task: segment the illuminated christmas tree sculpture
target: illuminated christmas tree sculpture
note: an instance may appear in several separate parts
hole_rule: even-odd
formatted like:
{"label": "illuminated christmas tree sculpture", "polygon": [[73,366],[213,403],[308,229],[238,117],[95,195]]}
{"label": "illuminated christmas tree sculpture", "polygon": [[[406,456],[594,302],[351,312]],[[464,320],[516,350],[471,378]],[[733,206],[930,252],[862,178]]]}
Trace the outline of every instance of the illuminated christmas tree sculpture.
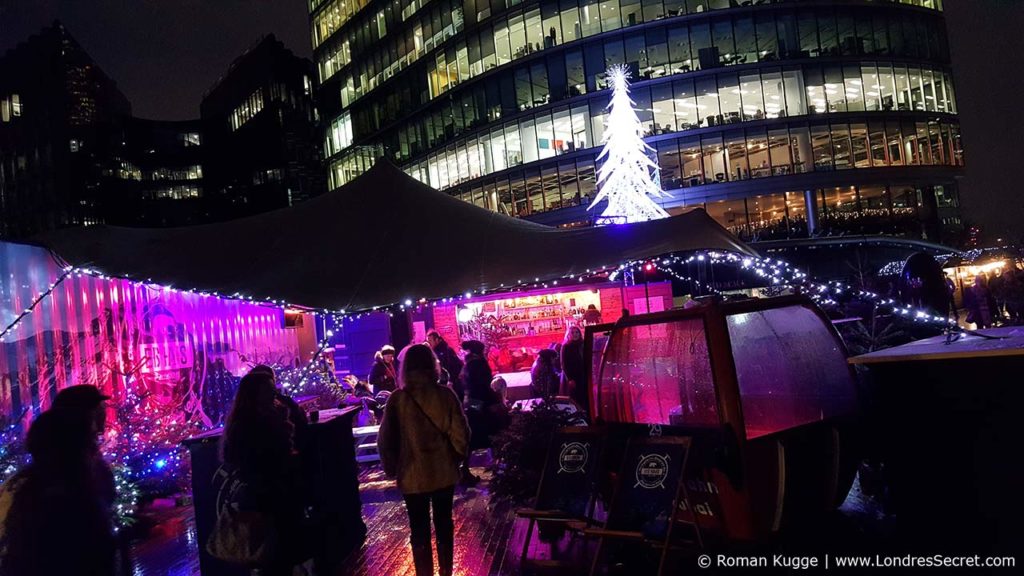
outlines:
{"label": "illuminated christmas tree sculpture", "polygon": [[659,184],[659,169],[653,149],[643,141],[643,127],[633,107],[629,94],[629,72],[627,67],[620,65],[608,69],[608,75],[613,91],[606,122],[603,141],[604,147],[598,159],[601,164],[598,170],[598,194],[588,208],[593,209],[601,200],[607,200],[607,205],[596,223],[601,224],[638,222],[667,217],[667,213],[651,199],[666,196]]}

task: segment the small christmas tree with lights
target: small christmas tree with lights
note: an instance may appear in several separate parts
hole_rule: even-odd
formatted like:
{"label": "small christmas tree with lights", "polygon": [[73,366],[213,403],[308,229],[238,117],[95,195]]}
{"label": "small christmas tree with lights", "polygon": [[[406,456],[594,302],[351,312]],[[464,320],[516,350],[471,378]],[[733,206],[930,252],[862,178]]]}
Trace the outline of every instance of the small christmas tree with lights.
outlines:
{"label": "small christmas tree with lights", "polygon": [[653,149],[643,141],[644,130],[629,95],[629,70],[625,65],[611,67],[607,72],[613,91],[607,117],[603,141],[604,147],[598,158],[602,163],[598,170],[598,194],[588,208],[593,209],[601,200],[607,200],[607,205],[596,223],[600,224],[638,222],[667,217],[667,213],[651,199],[666,196],[659,184],[659,169]]}

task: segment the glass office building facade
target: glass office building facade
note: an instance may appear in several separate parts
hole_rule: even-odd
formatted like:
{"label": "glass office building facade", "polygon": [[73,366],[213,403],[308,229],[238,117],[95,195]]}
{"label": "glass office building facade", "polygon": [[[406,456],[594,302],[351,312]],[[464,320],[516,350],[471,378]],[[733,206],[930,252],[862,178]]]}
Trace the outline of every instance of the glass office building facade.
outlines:
{"label": "glass office building facade", "polygon": [[956,180],[964,164],[941,0],[359,0],[310,0],[330,186],[342,186],[384,156],[423,182],[485,208],[553,224],[586,223],[608,100],[605,72],[611,64],[626,63],[633,73],[632,93],[650,145],[657,151],[668,210],[702,205],[725,226],[746,237],[770,238],[836,230],[906,234],[936,239],[958,229]]}

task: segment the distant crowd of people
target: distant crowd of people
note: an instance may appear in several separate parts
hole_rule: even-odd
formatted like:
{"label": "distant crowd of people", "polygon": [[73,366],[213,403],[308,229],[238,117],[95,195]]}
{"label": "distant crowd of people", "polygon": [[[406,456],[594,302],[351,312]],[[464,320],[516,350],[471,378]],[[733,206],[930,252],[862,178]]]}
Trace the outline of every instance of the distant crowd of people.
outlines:
{"label": "distant crowd of people", "polygon": [[994,271],[975,275],[972,284],[963,286],[963,306],[967,311],[966,322],[974,324],[978,329],[988,328],[996,325],[1024,323],[1024,270],[1011,267],[998,273]]}

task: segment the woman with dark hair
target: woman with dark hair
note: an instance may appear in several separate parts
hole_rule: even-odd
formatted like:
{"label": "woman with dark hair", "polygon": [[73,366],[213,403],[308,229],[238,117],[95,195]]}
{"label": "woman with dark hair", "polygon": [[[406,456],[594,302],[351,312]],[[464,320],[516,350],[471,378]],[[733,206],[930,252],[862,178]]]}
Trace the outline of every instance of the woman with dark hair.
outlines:
{"label": "woman with dark hair", "polygon": [[385,472],[390,476],[397,478],[397,484],[404,497],[410,522],[412,551],[417,576],[434,576],[430,534],[431,508],[437,543],[437,555],[441,576],[452,576],[454,561],[454,527],[452,511],[455,484],[460,480],[459,467],[468,452],[469,429],[457,397],[451,389],[439,383],[440,367],[431,349],[422,343],[405,347],[400,357],[400,389],[391,394],[387,402],[378,436],[378,447]]}
{"label": "woman with dark hair", "polygon": [[98,450],[91,420],[76,410],[54,409],[40,415],[31,427],[26,441],[33,462],[7,481],[0,492],[0,574],[7,576],[111,576],[115,573],[115,542],[109,509],[94,471],[94,463]]}
{"label": "woman with dark hair", "polygon": [[271,520],[278,541],[270,548],[279,551],[264,569],[267,574],[290,574],[293,566],[306,559],[301,535],[303,512],[299,457],[294,444],[294,428],[290,421],[287,408],[276,400],[277,393],[273,376],[263,371],[254,370],[242,378],[230,413],[226,422],[222,447],[223,462],[238,475],[248,488],[247,501]]}

